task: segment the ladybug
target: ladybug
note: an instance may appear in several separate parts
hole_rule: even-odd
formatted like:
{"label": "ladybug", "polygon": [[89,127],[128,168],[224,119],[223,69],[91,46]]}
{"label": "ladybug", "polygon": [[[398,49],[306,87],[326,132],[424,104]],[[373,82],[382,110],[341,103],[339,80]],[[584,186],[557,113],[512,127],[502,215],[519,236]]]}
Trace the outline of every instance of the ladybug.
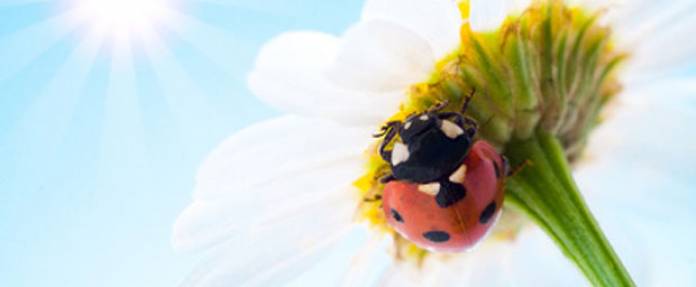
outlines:
{"label": "ladybug", "polygon": [[382,208],[389,224],[401,235],[417,245],[430,251],[458,252],[470,249],[486,235],[499,215],[504,200],[504,181],[508,171],[507,161],[487,141],[475,139],[478,126],[474,120],[464,115],[470,96],[460,112],[442,112],[446,103],[424,112],[410,116],[404,122],[396,121],[387,123],[382,129],[382,133],[374,136],[384,137],[379,149],[380,156],[389,163],[391,174],[381,179],[385,185],[382,197]]}

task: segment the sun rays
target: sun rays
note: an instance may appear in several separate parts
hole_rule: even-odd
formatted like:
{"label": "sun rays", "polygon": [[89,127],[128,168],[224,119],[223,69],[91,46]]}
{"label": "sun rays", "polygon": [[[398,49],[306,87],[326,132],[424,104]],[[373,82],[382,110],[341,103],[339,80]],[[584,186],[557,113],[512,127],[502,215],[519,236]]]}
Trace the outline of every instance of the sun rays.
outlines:
{"label": "sun rays", "polygon": [[179,8],[176,1],[162,0],[139,1],[135,0],[70,0],[64,6],[69,16],[63,25],[80,30],[81,37],[102,39],[102,43],[97,43],[109,48],[115,53],[122,53],[141,42],[146,42],[151,39],[142,35],[145,30],[160,31],[175,26],[177,21],[173,15],[175,10]]}
{"label": "sun rays", "polygon": [[[110,112],[113,97],[121,97],[117,102],[137,109],[138,97],[161,97],[169,106],[164,107],[172,125],[184,122],[195,123],[197,119],[209,117],[217,107],[211,105],[203,87],[191,75],[176,47],[177,43],[185,43],[194,47],[198,57],[212,60],[209,64],[218,65],[210,68],[210,73],[231,73],[230,62],[222,62],[233,44],[227,31],[203,21],[186,10],[187,6],[177,1],[156,0],[148,1],[126,0],[67,0],[58,2],[35,0],[13,0],[0,4],[0,9],[23,7],[30,9],[41,7],[42,11],[52,11],[14,30],[0,35],[0,57],[3,61],[0,70],[0,87],[5,86],[29,68],[39,63],[58,46],[68,48],[66,57],[54,67],[44,66],[55,71],[33,81],[45,92],[21,97],[4,97],[0,103],[11,103],[22,102],[25,110],[21,116],[9,120],[16,122],[13,130],[3,132],[0,137],[14,139],[18,146],[30,134],[43,134],[44,128],[39,126],[36,131],[21,130],[24,123],[46,118],[49,123],[65,122],[74,116],[76,100],[60,102],[60,99],[78,99],[86,86],[91,72],[100,71],[108,73],[105,89],[105,109]],[[138,72],[143,68],[154,71],[145,85],[154,86],[155,94],[144,94],[140,89]],[[45,101],[59,102],[62,110],[46,113]],[[117,121],[125,115],[104,114],[106,122]],[[180,132],[187,133],[197,130],[196,125],[190,124]],[[98,64],[111,66],[106,69],[92,69]],[[154,115],[143,115],[144,121]],[[79,73],[69,72],[78,69]]]}
{"label": "sun rays", "polygon": [[170,2],[162,0],[147,1],[125,0],[79,0],[74,3],[74,9],[77,11],[76,20],[81,20],[87,22],[91,25],[98,27],[105,32],[124,33],[130,33],[162,21],[167,21],[169,12],[172,8]]}

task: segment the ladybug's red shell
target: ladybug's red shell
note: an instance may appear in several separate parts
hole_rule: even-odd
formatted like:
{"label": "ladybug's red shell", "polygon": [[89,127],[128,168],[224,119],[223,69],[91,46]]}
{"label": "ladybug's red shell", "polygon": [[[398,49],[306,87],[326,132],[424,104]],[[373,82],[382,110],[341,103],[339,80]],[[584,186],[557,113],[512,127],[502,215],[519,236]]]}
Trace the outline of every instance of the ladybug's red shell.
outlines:
{"label": "ladybug's red shell", "polygon": [[390,225],[403,236],[419,246],[430,250],[454,252],[467,250],[480,241],[488,232],[497,218],[503,203],[504,195],[503,185],[505,174],[506,164],[503,159],[489,143],[479,140],[472,147],[464,162],[466,172],[463,180],[463,184],[466,191],[464,197],[448,206],[444,207],[438,203],[432,193],[423,192],[423,187],[419,188],[419,184],[402,181],[392,181],[386,184],[383,196],[383,209]]}

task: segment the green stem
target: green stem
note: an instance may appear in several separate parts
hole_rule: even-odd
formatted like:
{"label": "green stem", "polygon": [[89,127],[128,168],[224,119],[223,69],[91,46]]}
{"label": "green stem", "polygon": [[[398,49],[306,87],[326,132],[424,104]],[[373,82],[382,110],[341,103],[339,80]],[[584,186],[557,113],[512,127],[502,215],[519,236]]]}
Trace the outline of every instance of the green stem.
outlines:
{"label": "green stem", "polygon": [[543,131],[537,131],[535,135],[524,141],[511,142],[507,145],[505,154],[510,159],[513,167],[527,161],[529,162],[516,175],[512,176],[507,185],[506,204],[516,207],[525,213],[550,235],[566,256],[576,264],[594,286],[634,286],[633,281],[602,232],[583,199],[572,177],[562,146],[556,137]]}

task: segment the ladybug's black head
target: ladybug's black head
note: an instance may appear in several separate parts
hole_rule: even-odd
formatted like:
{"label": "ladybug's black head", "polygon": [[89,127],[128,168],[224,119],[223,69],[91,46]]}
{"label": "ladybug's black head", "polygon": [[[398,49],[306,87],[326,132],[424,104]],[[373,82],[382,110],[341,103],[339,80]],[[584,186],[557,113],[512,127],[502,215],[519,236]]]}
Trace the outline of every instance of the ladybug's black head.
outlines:
{"label": "ladybug's black head", "polygon": [[[391,166],[393,178],[418,183],[424,183],[431,182],[450,175],[462,164],[472,144],[476,131],[476,125],[474,121],[459,113],[430,111],[408,117],[404,122],[393,123],[380,149],[380,154]],[[398,133],[400,141],[395,142],[391,150],[386,150],[387,146]]]}
{"label": "ladybug's black head", "polygon": [[422,113],[420,114],[412,115],[405,120],[401,126],[398,132],[402,142],[408,143],[416,139],[420,135],[425,132],[433,128],[436,128],[438,119],[437,119],[436,115],[427,113]]}

